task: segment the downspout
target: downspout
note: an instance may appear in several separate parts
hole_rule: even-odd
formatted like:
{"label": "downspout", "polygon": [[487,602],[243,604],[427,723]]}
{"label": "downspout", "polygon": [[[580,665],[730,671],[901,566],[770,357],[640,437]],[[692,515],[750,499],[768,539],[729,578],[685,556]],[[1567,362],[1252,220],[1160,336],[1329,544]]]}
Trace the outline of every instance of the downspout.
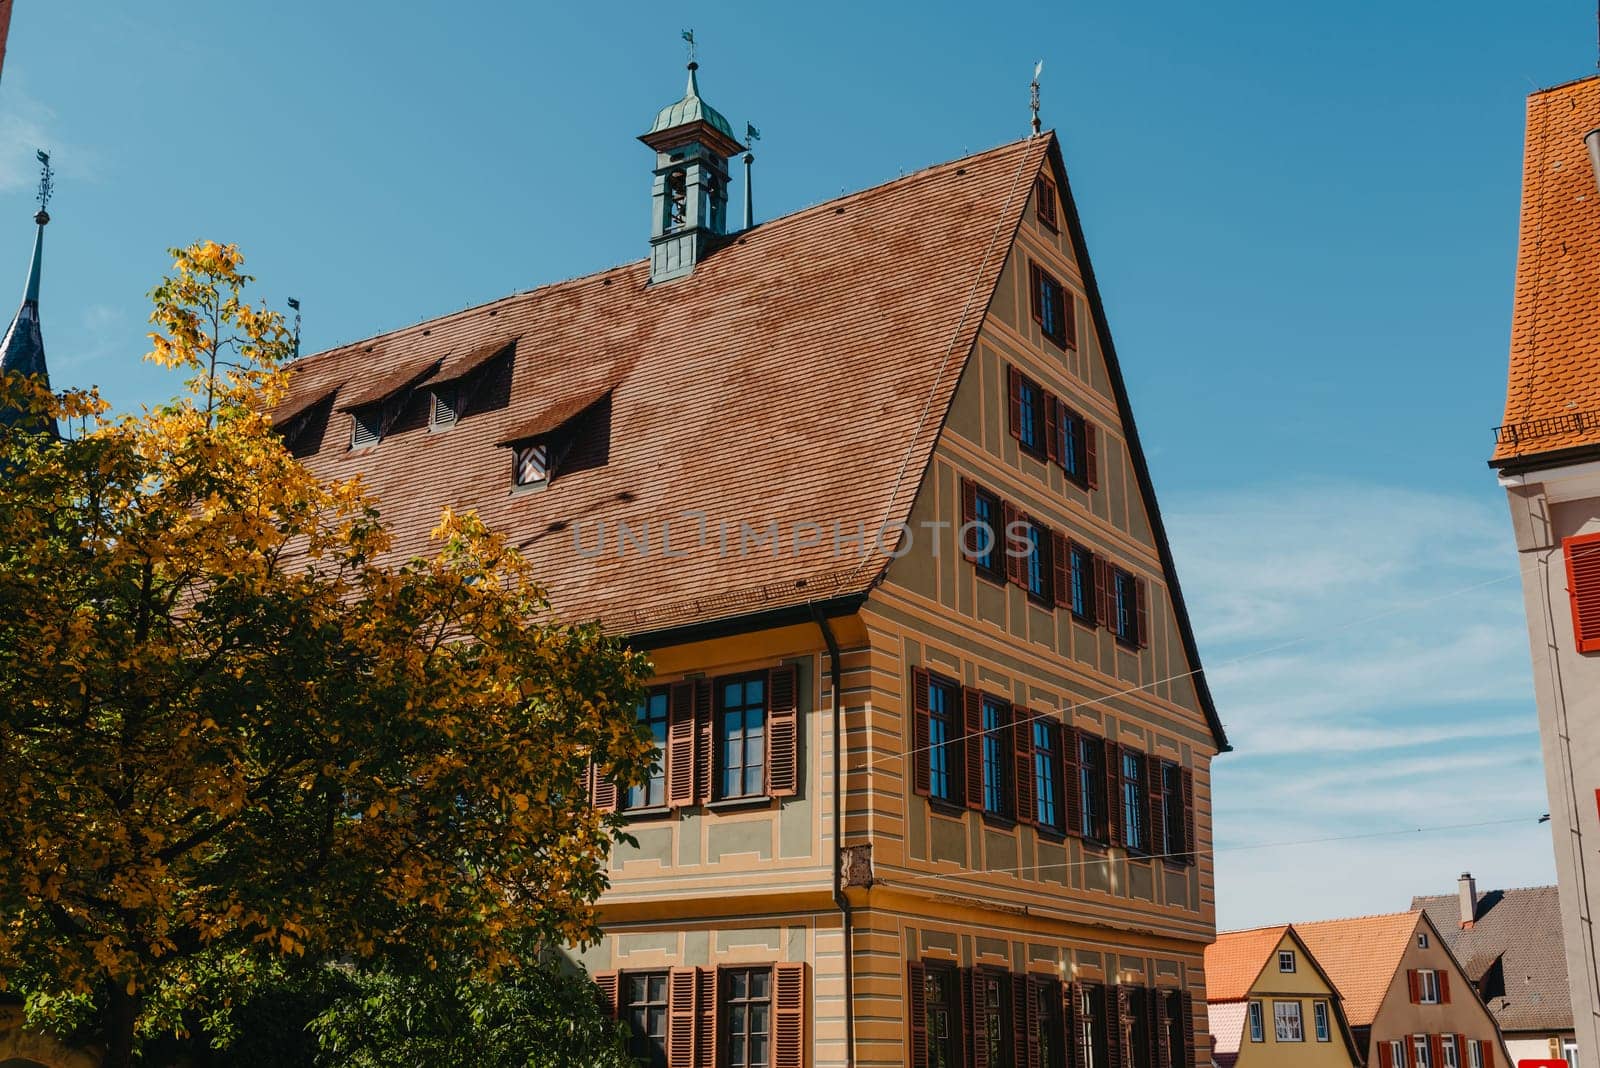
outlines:
{"label": "downspout", "polygon": [[841,682],[842,674],[839,644],[827,618],[818,605],[812,605],[812,615],[820,630],[828,649],[832,690],[833,772],[832,834],[834,847],[833,870],[833,898],[842,915],[843,961],[843,991],[844,1005],[846,1068],[855,1068],[855,1039],[853,989],[852,913],[843,889],[842,804],[844,795],[842,768],[842,755],[844,744]]}

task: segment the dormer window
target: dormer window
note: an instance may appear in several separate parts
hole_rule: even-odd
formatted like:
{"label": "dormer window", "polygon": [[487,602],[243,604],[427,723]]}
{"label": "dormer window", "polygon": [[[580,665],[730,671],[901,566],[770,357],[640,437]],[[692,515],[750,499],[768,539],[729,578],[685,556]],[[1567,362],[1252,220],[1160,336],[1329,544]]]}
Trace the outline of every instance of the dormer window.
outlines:
{"label": "dormer window", "polygon": [[451,382],[435,388],[432,392],[432,403],[430,421],[430,429],[437,430],[447,429],[456,423],[461,414],[462,392],[458,382]]}
{"label": "dormer window", "polygon": [[350,447],[355,449],[374,445],[381,439],[383,427],[383,404],[376,404],[352,410],[352,433]]}
{"label": "dormer window", "polygon": [[523,444],[514,450],[514,479],[516,487],[524,487],[547,484],[550,474],[549,447],[545,441]]}

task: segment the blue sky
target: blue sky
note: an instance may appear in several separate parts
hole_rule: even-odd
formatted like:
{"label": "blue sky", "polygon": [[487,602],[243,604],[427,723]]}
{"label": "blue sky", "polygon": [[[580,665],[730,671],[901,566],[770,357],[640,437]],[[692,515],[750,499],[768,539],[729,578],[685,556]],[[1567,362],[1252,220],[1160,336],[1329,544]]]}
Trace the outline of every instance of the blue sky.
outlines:
{"label": "blue sky", "polygon": [[[757,214],[770,216],[1025,134],[1031,63],[1044,57],[1044,119],[1059,132],[1219,706],[1239,751],[1217,762],[1219,921],[1224,927],[1397,909],[1471,868],[1485,887],[1553,882],[1544,798],[1515,565],[1502,496],[1485,464],[1504,385],[1525,94],[1594,69],[1594,12],[1587,0],[1437,2],[898,5],[575,5],[274,2],[226,4],[77,2],[18,4],[0,97],[0,283],[9,257],[19,291],[31,232],[34,146],[54,150],[60,177],[47,244],[43,323],[56,382],[99,385],[122,407],[159,399],[169,384],[142,364],[144,295],[168,264],[164,248],[204,236],[241,244],[268,297],[301,299],[309,351],[643,255],[649,154],[633,139],[682,88],[681,28],[698,31],[704,94],[735,122],[758,124]],[[1519,817],[1521,824],[1297,846],[1263,844]]]}

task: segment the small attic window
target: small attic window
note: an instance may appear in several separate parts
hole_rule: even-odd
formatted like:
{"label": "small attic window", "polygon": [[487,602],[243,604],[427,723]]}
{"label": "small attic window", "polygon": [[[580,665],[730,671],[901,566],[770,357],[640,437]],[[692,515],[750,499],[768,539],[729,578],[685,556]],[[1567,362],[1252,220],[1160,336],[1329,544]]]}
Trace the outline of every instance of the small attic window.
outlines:
{"label": "small attic window", "polygon": [[550,455],[548,442],[538,441],[518,446],[514,451],[514,482],[517,487],[525,487],[545,484],[549,481],[550,471]]}
{"label": "small attic window", "polygon": [[383,404],[375,404],[356,409],[351,412],[352,423],[351,450],[375,445],[381,438],[383,422]]}
{"label": "small attic window", "polygon": [[1058,231],[1057,199],[1054,183],[1047,177],[1041,174],[1036,183],[1035,192],[1036,210],[1039,221],[1053,231]]}
{"label": "small attic window", "polygon": [[446,429],[454,425],[460,417],[463,398],[459,383],[451,381],[432,390],[432,401],[430,421],[430,429],[437,430]]}

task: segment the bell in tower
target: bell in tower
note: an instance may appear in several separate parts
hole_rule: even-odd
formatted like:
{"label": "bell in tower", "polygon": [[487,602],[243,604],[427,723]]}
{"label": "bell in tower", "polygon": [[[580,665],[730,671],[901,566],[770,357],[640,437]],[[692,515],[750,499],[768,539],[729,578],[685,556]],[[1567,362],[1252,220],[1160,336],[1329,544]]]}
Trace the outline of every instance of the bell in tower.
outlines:
{"label": "bell in tower", "polygon": [[651,129],[639,139],[656,152],[653,190],[650,281],[654,283],[685,276],[709,253],[713,238],[727,233],[728,159],[743,151],[726,118],[699,97],[696,72],[699,65],[690,58],[685,97],[660,111]]}

